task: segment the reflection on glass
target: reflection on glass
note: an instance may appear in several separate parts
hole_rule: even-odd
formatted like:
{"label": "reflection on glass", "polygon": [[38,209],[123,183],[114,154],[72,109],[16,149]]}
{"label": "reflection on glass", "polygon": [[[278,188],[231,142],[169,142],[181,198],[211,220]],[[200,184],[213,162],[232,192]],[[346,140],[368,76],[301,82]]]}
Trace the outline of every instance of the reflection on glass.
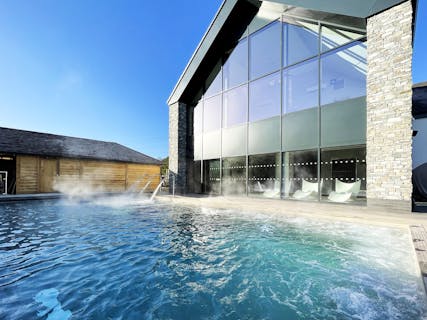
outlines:
{"label": "reflection on glass", "polygon": [[280,73],[278,72],[250,83],[249,93],[250,97],[249,106],[249,120],[252,122],[263,119],[269,118],[280,114],[280,86],[281,84]]}
{"label": "reflection on glass", "polygon": [[226,128],[234,125],[243,123],[247,122],[247,114],[248,96],[248,92],[247,85],[244,85],[237,88],[228,91],[223,94],[223,127]]}
{"label": "reflection on glass", "polygon": [[275,153],[271,154],[266,154],[249,156],[248,179],[248,192],[252,195],[270,198],[276,198],[280,197],[280,153]]}
{"label": "reflection on glass", "polygon": [[336,102],[350,99],[366,95],[366,43],[356,42],[356,44],[352,44],[322,56],[321,61],[321,104],[324,105]]}
{"label": "reflection on glass", "polygon": [[223,68],[224,80],[224,89],[228,89],[243,83],[247,81],[248,75],[248,43],[247,39],[242,39],[239,43],[235,48],[225,63]]}
{"label": "reflection on glass", "polygon": [[217,95],[204,101],[203,120],[203,132],[207,132],[220,129],[221,125],[221,95]]}
{"label": "reflection on glass", "polygon": [[318,200],[318,181],[317,174],[318,162],[317,160],[318,156],[316,150],[303,151],[287,152],[283,154],[282,171],[282,197],[298,200]]}
{"label": "reflection on glass", "polygon": [[366,147],[336,150],[321,150],[321,177],[324,182],[322,190],[322,200],[341,203],[352,202],[364,202],[366,198]]}
{"label": "reflection on glass", "polygon": [[331,26],[327,26],[323,25],[321,28],[321,32],[322,52],[338,47],[347,43],[365,36],[366,33],[361,31],[348,30],[341,28]]}
{"label": "reflection on glass", "polygon": [[280,39],[281,35],[281,25],[279,22],[275,22],[258,31],[250,36],[250,79],[254,79],[279,69],[281,65],[281,43]]}
{"label": "reflection on glass", "polygon": [[223,160],[222,175],[223,173],[222,186],[222,190],[223,194],[233,194],[242,195],[246,194],[246,157],[241,157],[224,158]]}
{"label": "reflection on glass", "polygon": [[205,193],[214,194],[219,194],[220,192],[220,161],[219,159],[215,159],[213,160],[203,161],[203,171],[204,191]]}
{"label": "reflection on glass", "polygon": [[309,22],[302,20],[293,20],[291,25],[287,23],[283,24],[283,42],[284,46],[283,51],[283,56],[284,66],[292,64],[317,55],[318,54],[319,38],[318,30],[319,28],[317,23]]}
{"label": "reflection on glass", "polygon": [[284,113],[289,113],[311,108],[318,106],[318,59],[313,59],[283,70],[283,93]]}
{"label": "reflection on glass", "polygon": [[281,17],[283,12],[288,9],[288,5],[275,2],[271,1],[260,1],[261,5],[257,13],[257,14],[248,26],[249,35],[253,33],[270,23],[277,20]]}
{"label": "reflection on glass", "polygon": [[222,81],[221,64],[221,60],[215,67],[207,79],[206,84],[207,89],[205,93],[205,97],[209,97],[218,93],[222,91]]}

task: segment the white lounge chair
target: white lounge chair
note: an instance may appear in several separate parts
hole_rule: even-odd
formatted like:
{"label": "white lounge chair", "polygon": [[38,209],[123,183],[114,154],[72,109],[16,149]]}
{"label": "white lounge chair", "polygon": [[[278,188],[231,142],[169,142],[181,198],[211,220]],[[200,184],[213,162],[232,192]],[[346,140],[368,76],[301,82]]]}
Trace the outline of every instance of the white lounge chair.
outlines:
{"label": "white lounge chair", "polygon": [[328,199],[333,202],[344,202],[349,201],[351,197],[352,197],[356,198],[360,191],[361,184],[361,180],[351,183],[347,183],[343,182],[338,179],[335,179],[335,191],[333,191],[329,194]]}
{"label": "white lounge chair", "polygon": [[263,185],[259,182],[261,181],[257,181],[256,185],[253,188],[253,192],[256,193],[264,193],[264,190],[265,192]]}
{"label": "white lounge chair", "polygon": [[[304,180],[302,182],[302,188],[298,190],[296,190],[292,197],[293,198],[299,200],[306,199],[310,197],[314,196],[318,194],[318,189],[319,187],[317,182],[311,182]],[[321,179],[320,186],[321,189],[323,184],[323,179]]]}

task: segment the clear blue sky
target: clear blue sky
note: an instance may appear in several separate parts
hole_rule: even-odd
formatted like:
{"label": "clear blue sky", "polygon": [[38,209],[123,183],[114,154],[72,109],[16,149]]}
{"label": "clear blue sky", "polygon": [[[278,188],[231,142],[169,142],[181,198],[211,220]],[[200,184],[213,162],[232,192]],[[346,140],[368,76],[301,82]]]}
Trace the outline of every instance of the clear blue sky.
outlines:
{"label": "clear blue sky", "polygon": [[[172,89],[220,5],[223,0],[179,0],[157,1],[135,0],[1,0],[0,8],[0,126],[112,141],[120,143],[155,157],[165,157],[168,152],[168,110],[166,101]],[[414,83],[427,81],[427,21],[422,19],[427,16],[427,0],[420,0],[415,42],[414,63]]]}

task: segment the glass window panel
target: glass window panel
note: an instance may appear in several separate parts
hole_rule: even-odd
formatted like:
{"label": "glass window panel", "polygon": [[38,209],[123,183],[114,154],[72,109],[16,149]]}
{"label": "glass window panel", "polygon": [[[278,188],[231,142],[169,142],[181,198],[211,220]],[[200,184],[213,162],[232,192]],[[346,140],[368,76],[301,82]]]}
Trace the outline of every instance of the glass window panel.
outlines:
{"label": "glass window panel", "polygon": [[250,92],[249,94],[250,98],[249,105],[249,118],[250,122],[252,122],[272,117],[280,114],[280,103],[281,105],[280,89],[281,81],[280,72],[278,72],[250,83],[250,87],[249,88]]}
{"label": "glass window panel", "polygon": [[202,158],[202,146],[203,136],[202,134],[198,134],[194,136],[194,160],[201,160]]}
{"label": "glass window panel", "polygon": [[313,108],[304,110],[283,115],[283,123],[282,136],[283,150],[289,151],[294,150],[301,150],[314,148],[318,148],[319,141],[318,108]]}
{"label": "glass window panel", "polygon": [[249,133],[248,150],[249,154],[253,154],[275,152],[280,151],[280,116],[275,117],[249,124]]}
{"label": "glass window panel", "polygon": [[366,96],[366,44],[361,42],[358,42],[322,56],[321,61],[321,104],[324,105],[357,97]]}
{"label": "glass window panel", "polygon": [[266,154],[249,156],[248,179],[248,190],[249,194],[268,198],[276,198],[280,197],[280,153],[274,153],[270,154]]}
{"label": "glass window panel", "polygon": [[323,181],[322,194],[321,200],[326,201],[342,203],[364,203],[366,200],[366,147],[359,147],[358,148],[335,150],[321,150],[321,177]]}
{"label": "glass window panel", "polygon": [[201,100],[194,109],[193,118],[193,129],[194,135],[198,133],[202,132],[202,124],[203,116],[202,118],[203,112],[203,103]]}
{"label": "glass window panel", "polygon": [[347,29],[330,26],[323,25],[321,28],[321,40],[322,52],[335,48],[360,38],[366,35],[366,33],[361,31],[347,30]]}
{"label": "glass window panel", "polygon": [[217,95],[204,101],[203,120],[203,132],[207,132],[220,129],[221,127],[221,95]]}
{"label": "glass window panel", "polygon": [[214,160],[203,161],[203,174],[204,188],[204,192],[210,194],[219,194],[220,192],[220,160],[218,159],[212,159]]}
{"label": "glass window panel", "polygon": [[225,194],[246,195],[246,157],[240,157],[224,158],[222,168],[222,193]]}
{"label": "glass window panel", "polygon": [[246,154],[246,148],[247,126],[245,125],[241,125],[239,126],[235,126],[231,128],[223,129],[222,132],[222,155],[226,157],[244,155]]}
{"label": "glass window panel", "polygon": [[219,158],[221,155],[221,132],[222,131],[218,130],[217,131],[213,131],[206,133],[203,134],[203,159],[210,159]]}
{"label": "glass window panel", "polygon": [[224,89],[228,89],[236,86],[243,83],[247,82],[248,78],[248,43],[247,39],[242,39],[234,49],[230,55],[225,63],[223,68],[224,84]]}
{"label": "glass window panel", "polygon": [[285,66],[292,64],[317,55],[319,50],[319,28],[317,23],[309,22],[302,20],[292,19],[292,22],[283,24],[283,60]]}
{"label": "glass window panel", "polygon": [[279,69],[281,65],[281,43],[280,39],[281,35],[281,23],[275,22],[258,31],[250,36],[250,79],[254,79]]}
{"label": "glass window panel", "polygon": [[366,143],[366,98],[364,97],[357,98],[321,106],[321,146],[326,147],[347,145],[364,144]]}
{"label": "glass window panel", "polygon": [[205,97],[209,97],[216,94],[221,92],[222,90],[222,79],[221,66],[221,62],[218,62],[214,69],[207,79],[206,84],[207,89],[205,93]]}
{"label": "glass window panel", "polygon": [[305,151],[296,151],[283,153],[282,166],[282,196],[289,199],[310,201],[318,200],[318,179],[317,175],[318,169],[318,154],[317,150],[307,150]]}
{"label": "glass window panel", "polygon": [[318,59],[313,59],[283,70],[283,102],[284,106],[283,111],[285,113],[289,113],[311,108],[318,106]]}
{"label": "glass window panel", "polygon": [[226,128],[234,125],[243,123],[247,122],[248,95],[247,84],[242,86],[228,91],[223,94],[223,127]]}

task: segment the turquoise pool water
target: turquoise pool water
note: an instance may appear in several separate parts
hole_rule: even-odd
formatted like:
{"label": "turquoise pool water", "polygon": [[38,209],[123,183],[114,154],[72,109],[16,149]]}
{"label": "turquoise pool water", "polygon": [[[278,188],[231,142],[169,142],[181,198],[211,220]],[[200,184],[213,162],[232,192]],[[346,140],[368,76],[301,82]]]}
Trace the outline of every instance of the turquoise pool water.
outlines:
{"label": "turquoise pool water", "polygon": [[427,309],[421,283],[417,276],[409,235],[402,229],[377,228],[343,223],[318,222],[305,219],[273,218],[260,214],[238,213],[233,211],[176,207],[138,201],[125,205],[112,199],[104,202],[74,204],[63,201],[47,201],[4,204],[0,205],[0,319],[420,319],[425,316]]}

